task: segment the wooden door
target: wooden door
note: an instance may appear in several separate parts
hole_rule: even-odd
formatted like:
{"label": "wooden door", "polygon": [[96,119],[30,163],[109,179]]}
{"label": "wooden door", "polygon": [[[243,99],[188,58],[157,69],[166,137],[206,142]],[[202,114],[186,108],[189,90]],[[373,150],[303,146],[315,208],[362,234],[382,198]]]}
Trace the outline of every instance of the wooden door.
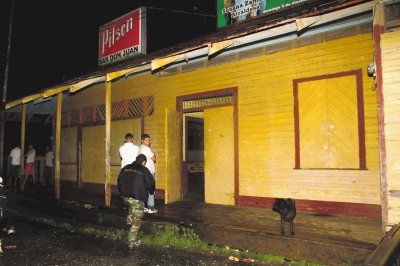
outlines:
{"label": "wooden door", "polygon": [[105,176],[105,138],[105,134],[104,125],[99,125],[101,126],[83,127],[82,132],[82,182],[95,184],[97,183],[104,184]]}
{"label": "wooden door", "polygon": [[204,154],[205,188],[205,202],[214,204],[235,205],[234,194],[234,131],[233,106],[228,106],[224,107],[204,109]]}
{"label": "wooden door", "polygon": [[181,143],[182,117],[180,112],[170,109],[166,109],[165,124],[165,148],[166,176],[165,180],[166,184],[165,189],[165,202],[166,204],[174,202],[182,199],[181,184],[181,172],[182,150]]}

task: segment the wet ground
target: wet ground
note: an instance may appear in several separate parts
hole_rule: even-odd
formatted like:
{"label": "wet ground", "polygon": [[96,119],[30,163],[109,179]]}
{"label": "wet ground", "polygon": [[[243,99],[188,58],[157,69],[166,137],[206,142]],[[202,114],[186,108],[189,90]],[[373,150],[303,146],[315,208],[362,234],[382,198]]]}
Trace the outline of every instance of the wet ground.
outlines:
{"label": "wet ground", "polygon": [[2,244],[3,254],[0,254],[0,265],[83,265],[166,265],[257,265],[254,263],[234,262],[229,260],[226,256],[222,256],[211,254],[198,253],[193,251],[179,250],[167,247],[163,248],[159,248],[143,245],[133,250],[129,250],[124,244],[101,238],[97,238],[84,235],[71,233],[46,225],[26,220],[22,218],[10,217],[8,224],[14,226],[17,233],[12,235],[4,236]]}
{"label": "wet ground", "polygon": [[[40,186],[27,187],[23,193],[9,192],[6,211],[13,220],[10,224],[18,226],[16,235],[7,237],[3,244],[4,254],[0,256],[0,265],[160,265],[260,265],[265,256],[270,261],[269,254],[280,255],[279,262],[271,265],[310,265],[311,261],[331,265],[360,265],[378,243],[381,229],[380,222],[361,218],[332,216],[322,216],[303,213],[298,213],[296,220],[296,236],[280,236],[279,231],[279,219],[270,209],[248,208],[233,206],[221,206],[189,201],[182,201],[167,205],[157,201],[158,214],[144,216],[141,232],[147,244],[142,246],[133,252],[129,252],[123,243],[125,238],[122,234],[126,229],[126,211],[121,208],[119,199],[111,208],[103,208],[104,195],[63,189],[62,200],[58,201],[53,198],[55,192]],[[191,233],[188,237],[180,235],[181,229],[191,229],[207,247],[199,246]],[[261,259],[253,263],[245,260],[253,252],[259,253],[250,256]],[[237,263],[228,258],[232,255],[241,258]],[[78,233],[72,234],[62,230],[73,230]],[[161,233],[161,246],[152,246],[159,242]],[[217,251],[210,245],[217,245],[220,249]],[[185,247],[181,249],[173,249],[172,246]],[[178,236],[174,235],[179,228]],[[168,225],[176,228],[168,229]],[[189,249],[195,247],[196,252]],[[222,248],[223,252],[216,255]]]}

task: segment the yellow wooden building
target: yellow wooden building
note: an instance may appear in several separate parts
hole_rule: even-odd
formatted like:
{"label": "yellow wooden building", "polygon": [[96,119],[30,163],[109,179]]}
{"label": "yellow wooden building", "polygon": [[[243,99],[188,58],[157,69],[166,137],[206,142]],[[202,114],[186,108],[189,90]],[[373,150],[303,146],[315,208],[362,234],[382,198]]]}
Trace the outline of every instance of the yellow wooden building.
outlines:
{"label": "yellow wooden building", "polygon": [[[181,200],[190,195],[193,179],[199,178],[201,197],[206,203],[270,208],[275,197],[294,198],[299,211],[327,214],[348,215],[382,220],[384,229],[400,222],[400,202],[397,196],[400,184],[395,176],[399,170],[399,119],[397,114],[400,104],[398,99],[400,30],[386,28],[382,11],[387,6],[371,1],[349,1],[348,5],[344,4],[328,10],[321,10],[310,15],[273,22],[259,23],[237,32],[227,29],[211,35],[147,57],[144,61],[135,60],[76,79],[8,104],[9,110],[20,104],[25,106],[34,99],[58,96],[55,136],[58,141],[59,163],[55,170],[61,186],[76,185],[80,187],[109,193],[111,184],[112,196],[116,196],[116,179],[120,170],[119,146],[123,144],[125,133],[132,132],[138,144],[142,133],[151,134],[152,148],[156,155],[157,197],[165,200],[166,204]],[[369,74],[366,67],[375,61],[375,74]]]}

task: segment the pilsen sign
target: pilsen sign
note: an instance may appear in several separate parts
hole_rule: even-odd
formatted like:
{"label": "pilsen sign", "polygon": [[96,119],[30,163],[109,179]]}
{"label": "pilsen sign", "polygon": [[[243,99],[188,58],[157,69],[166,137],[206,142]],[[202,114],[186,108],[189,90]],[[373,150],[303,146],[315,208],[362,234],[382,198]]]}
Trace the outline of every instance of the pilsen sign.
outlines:
{"label": "pilsen sign", "polygon": [[145,14],[145,8],[139,8],[112,21],[104,25],[100,26],[99,33],[99,50],[98,65],[101,66],[118,62],[137,55],[146,53],[146,47]]}

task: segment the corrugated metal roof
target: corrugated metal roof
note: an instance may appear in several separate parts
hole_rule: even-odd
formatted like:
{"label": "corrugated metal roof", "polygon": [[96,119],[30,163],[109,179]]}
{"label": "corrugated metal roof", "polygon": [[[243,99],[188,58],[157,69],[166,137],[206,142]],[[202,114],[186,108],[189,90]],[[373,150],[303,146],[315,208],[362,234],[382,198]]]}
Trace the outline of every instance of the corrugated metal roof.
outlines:
{"label": "corrugated metal roof", "polygon": [[[270,29],[274,29],[280,27],[285,30],[285,25],[293,24],[296,19],[314,16],[321,15],[363,3],[372,2],[364,0],[340,0],[332,1],[310,0],[294,6],[290,9],[278,12],[272,12],[267,15],[262,16],[242,22],[232,26],[228,26],[213,33],[205,36],[200,36],[197,38],[177,45],[153,52],[152,54],[138,56],[116,65],[107,66],[98,70],[64,82],[42,90],[33,96],[36,100],[36,95],[51,90],[71,85],[72,86],[85,81],[99,77],[103,77],[110,73],[121,71],[121,74],[124,70],[131,69],[140,68],[144,70],[150,70],[152,61],[156,59],[161,59],[192,52],[201,48],[207,47],[211,44],[221,42],[239,37],[243,37]],[[47,102],[42,105],[36,105],[32,103],[28,103],[28,112],[47,113],[51,113],[55,111],[54,98],[51,102]],[[17,106],[9,109],[8,112],[21,112],[21,102],[16,101]],[[21,100],[30,100],[29,95]],[[108,76],[106,80],[110,80]]]}

